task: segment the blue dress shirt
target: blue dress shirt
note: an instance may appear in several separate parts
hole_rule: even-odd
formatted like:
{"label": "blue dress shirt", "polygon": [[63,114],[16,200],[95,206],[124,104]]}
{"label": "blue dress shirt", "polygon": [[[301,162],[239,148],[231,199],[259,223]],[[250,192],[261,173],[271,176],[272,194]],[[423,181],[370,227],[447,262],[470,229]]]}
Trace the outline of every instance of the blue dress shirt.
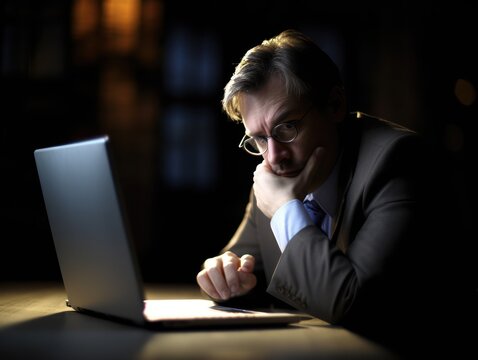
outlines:
{"label": "blue dress shirt", "polygon": [[[293,199],[285,204],[276,211],[271,220],[271,227],[275,237],[282,252],[290,240],[300,231],[307,226],[314,225],[313,222],[304,206],[303,202],[297,199]],[[321,229],[330,238],[332,226],[332,219],[336,216],[337,206],[338,172],[340,160],[338,160],[331,174],[321,186],[312,193],[308,194],[304,200],[315,200],[325,212],[326,215],[321,225]]]}

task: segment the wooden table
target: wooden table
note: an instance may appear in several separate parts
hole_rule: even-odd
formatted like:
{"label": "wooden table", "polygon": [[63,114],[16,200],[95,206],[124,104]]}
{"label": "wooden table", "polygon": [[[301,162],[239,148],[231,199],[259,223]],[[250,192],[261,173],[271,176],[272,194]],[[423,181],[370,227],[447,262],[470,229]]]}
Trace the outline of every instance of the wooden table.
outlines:
{"label": "wooden table", "polygon": [[[291,326],[276,328],[265,328],[193,330],[178,330],[172,331],[144,329],[78,313],[65,306],[66,295],[62,284],[54,283],[0,283],[0,359],[193,359],[268,359],[272,360],[285,359],[388,359],[399,358],[396,354],[378,344],[340,327],[330,325],[318,319],[308,320]],[[146,290],[146,298],[196,298],[201,295],[195,286],[147,285]]]}

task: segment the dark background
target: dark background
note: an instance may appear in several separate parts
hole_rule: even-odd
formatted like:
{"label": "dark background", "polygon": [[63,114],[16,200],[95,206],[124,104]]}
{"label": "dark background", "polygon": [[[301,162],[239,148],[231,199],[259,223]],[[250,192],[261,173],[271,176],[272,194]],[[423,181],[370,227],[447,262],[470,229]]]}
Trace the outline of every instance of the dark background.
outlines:
{"label": "dark background", "polygon": [[247,49],[287,28],[297,28],[316,40],[337,63],[342,71],[348,93],[350,108],[393,120],[421,132],[439,156],[445,187],[436,195],[452,201],[450,222],[439,226],[456,228],[449,241],[465,253],[476,250],[476,180],[477,64],[478,7],[476,1],[456,1],[438,5],[431,1],[353,2],[262,0],[234,2],[143,0],[44,0],[40,1],[6,0],[1,3],[0,52],[1,105],[0,110],[0,199],[1,221],[0,280],[61,280],[33,157],[34,149],[105,134],[110,136],[143,275],[146,281],[192,283],[203,260],[217,253],[233,234],[242,217],[256,160],[236,147],[243,134],[243,127],[229,121],[221,111],[220,102],[223,88],[241,57]]}

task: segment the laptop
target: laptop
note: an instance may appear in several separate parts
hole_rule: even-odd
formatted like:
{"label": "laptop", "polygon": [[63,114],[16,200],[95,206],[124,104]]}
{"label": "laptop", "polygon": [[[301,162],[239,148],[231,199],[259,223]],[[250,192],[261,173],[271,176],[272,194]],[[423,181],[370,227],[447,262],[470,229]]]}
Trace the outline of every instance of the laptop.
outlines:
{"label": "laptop", "polygon": [[35,150],[34,155],[44,201],[67,298],[66,304],[77,311],[141,325],[149,325],[161,327],[192,327],[262,325],[285,325],[309,319],[308,315],[288,310],[273,311],[242,309],[219,306],[214,302],[204,298],[190,299],[146,299],[136,254],[128,227],[127,215],[112,159],[110,138],[107,135]]}

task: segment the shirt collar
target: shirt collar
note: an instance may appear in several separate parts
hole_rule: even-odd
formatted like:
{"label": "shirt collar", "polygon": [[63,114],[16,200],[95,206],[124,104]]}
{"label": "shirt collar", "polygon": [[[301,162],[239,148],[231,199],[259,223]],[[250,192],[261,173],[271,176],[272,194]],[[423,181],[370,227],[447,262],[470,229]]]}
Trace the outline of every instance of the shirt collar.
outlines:
{"label": "shirt collar", "polygon": [[315,200],[328,215],[333,218],[336,216],[337,210],[338,183],[338,175],[342,158],[341,153],[338,159],[335,164],[331,174],[328,177],[323,184],[312,193],[308,194],[305,198],[307,200]]}

